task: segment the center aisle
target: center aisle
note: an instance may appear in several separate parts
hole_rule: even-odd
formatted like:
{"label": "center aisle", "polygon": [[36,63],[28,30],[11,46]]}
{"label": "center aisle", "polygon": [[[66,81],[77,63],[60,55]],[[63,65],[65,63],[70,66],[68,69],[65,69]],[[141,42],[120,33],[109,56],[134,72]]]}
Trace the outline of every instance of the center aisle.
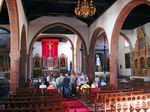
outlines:
{"label": "center aisle", "polygon": [[69,112],[93,112],[88,106],[84,105],[81,101],[76,98],[71,98],[73,99],[68,99],[65,101],[68,106],[69,106],[70,110]]}

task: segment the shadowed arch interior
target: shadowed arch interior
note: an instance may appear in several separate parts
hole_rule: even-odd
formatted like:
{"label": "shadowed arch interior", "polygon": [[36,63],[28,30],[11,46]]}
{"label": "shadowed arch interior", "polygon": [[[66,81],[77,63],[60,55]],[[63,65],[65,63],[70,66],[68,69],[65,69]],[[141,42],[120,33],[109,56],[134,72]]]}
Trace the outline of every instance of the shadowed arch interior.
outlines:
{"label": "shadowed arch interior", "polygon": [[89,77],[90,83],[92,83],[94,79],[94,75],[92,74],[96,74],[94,72],[95,68],[94,70],[95,67],[93,65],[95,62],[95,55],[94,54],[95,50],[95,46],[96,42],[99,37],[99,36],[103,35],[107,35],[106,34],[103,28],[98,27],[93,33],[92,37],[91,38],[89,50],[88,65],[90,67],[87,67],[91,69],[88,69],[88,73],[87,71]]}
{"label": "shadowed arch interior", "polygon": [[24,85],[27,80],[26,77],[27,79],[27,72],[26,74],[27,66],[27,53],[26,38],[26,30],[24,25],[23,24],[22,30],[21,39],[21,44],[20,55],[20,59],[19,63],[20,61],[19,70],[19,86],[20,86]]}

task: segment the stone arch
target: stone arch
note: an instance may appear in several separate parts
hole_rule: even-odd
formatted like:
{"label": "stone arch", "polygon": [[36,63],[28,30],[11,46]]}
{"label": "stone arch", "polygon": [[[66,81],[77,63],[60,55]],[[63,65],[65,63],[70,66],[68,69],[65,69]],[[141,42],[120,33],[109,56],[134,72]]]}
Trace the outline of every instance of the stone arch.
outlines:
{"label": "stone arch", "polygon": [[117,76],[117,56],[118,54],[117,45],[119,36],[122,26],[126,18],[133,9],[138,6],[142,4],[146,4],[150,6],[150,3],[148,1],[144,0],[136,0],[129,2],[121,11],[115,23],[112,34],[111,38],[110,51],[110,84],[115,85],[113,86],[118,87]]}
{"label": "stone arch", "polygon": [[23,24],[21,35],[21,43],[20,56],[19,71],[19,86],[23,85],[26,81],[26,77],[27,73],[26,70],[27,72],[27,50],[26,35],[26,30],[24,25]]}
{"label": "stone arch", "polygon": [[129,39],[124,33],[120,32],[120,34],[129,44],[130,49],[133,50],[133,47],[131,41]]}
{"label": "stone arch", "polygon": [[[49,25],[48,25],[44,27],[40,30],[39,31],[33,38],[32,41],[36,38],[37,38],[39,34],[49,28],[52,28],[56,26],[61,26],[67,29],[68,29],[74,33],[78,35],[81,40],[83,44],[83,50],[86,52],[83,53],[84,65],[85,65],[83,70],[85,70],[82,72],[86,72],[86,68],[87,62],[86,64],[87,60],[87,48],[84,40],[80,33],[72,27],[66,24],[62,23],[54,23]],[[30,43],[29,48],[30,48],[31,48],[31,44]],[[30,49],[28,50],[28,51],[30,55]]]}
{"label": "stone arch", "polygon": [[10,40],[10,91],[9,89],[10,93],[11,93],[15,91],[16,91],[16,89],[19,85],[19,59],[20,55],[19,50],[19,20],[18,11],[17,0],[5,0],[8,10],[9,21],[10,25],[10,33],[11,31],[10,35],[11,39]]}
{"label": "stone arch", "polygon": [[[83,68],[79,68],[81,67],[80,64],[82,63],[79,63],[80,59],[79,61],[80,57],[79,59],[80,55],[79,50],[81,51],[80,47],[81,49],[81,42],[80,38],[77,38],[76,45],[76,52],[75,50],[76,54],[75,52],[76,58],[76,63],[75,61],[76,68],[76,72],[80,72],[83,71]],[[78,56],[78,57],[77,58],[77,56]],[[83,56],[82,57],[83,59]],[[83,62],[83,61],[82,60],[82,62]]]}
{"label": "stone arch", "polygon": [[[57,37],[61,37],[60,36],[65,38],[71,43],[72,51],[72,66],[73,64],[72,68],[74,71],[74,46],[72,41],[70,40],[72,39],[70,39],[66,36],[62,34],[61,35],[57,34],[45,34],[43,35],[37,36],[37,38],[32,39],[32,40],[30,44],[29,51],[29,56],[31,56],[32,51],[32,47],[35,42],[39,39],[45,37],[55,37],[53,36]],[[30,75],[30,71],[29,73],[30,69],[29,67],[28,69],[29,71],[28,72]],[[30,63],[29,62],[29,64],[30,64]],[[29,76],[28,77],[29,79]]]}
{"label": "stone arch", "polygon": [[99,37],[100,35],[105,34],[106,36],[106,34],[103,28],[99,27],[98,28],[97,27],[93,33],[92,37],[91,38],[89,50],[88,63],[87,71],[90,83],[92,83],[94,79],[94,75],[93,77],[94,71],[94,65],[93,67],[94,59],[94,52],[96,41]]}
{"label": "stone arch", "polygon": [[45,37],[55,37],[53,36],[57,37],[61,37],[60,36],[65,38],[71,43],[72,51],[72,62],[73,60],[72,64],[73,62],[73,67],[72,67],[74,71],[74,46],[72,40],[71,42],[71,38],[70,40],[67,36],[63,35],[59,35],[55,34],[57,35],[53,34],[55,35],[49,34],[43,34],[45,35],[41,35],[36,38],[33,39],[30,44],[29,52],[29,56],[31,56],[32,51],[32,47],[35,42],[39,39]]}

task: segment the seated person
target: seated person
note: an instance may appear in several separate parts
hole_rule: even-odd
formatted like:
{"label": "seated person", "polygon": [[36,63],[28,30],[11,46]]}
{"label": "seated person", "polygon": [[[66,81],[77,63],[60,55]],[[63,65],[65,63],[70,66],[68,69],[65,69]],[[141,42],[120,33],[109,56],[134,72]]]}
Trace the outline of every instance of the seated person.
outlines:
{"label": "seated person", "polygon": [[102,86],[106,86],[107,85],[105,81],[103,80],[105,79],[101,79],[100,85]]}
{"label": "seated person", "polygon": [[94,81],[91,86],[91,88],[98,88],[98,83],[95,81]]}

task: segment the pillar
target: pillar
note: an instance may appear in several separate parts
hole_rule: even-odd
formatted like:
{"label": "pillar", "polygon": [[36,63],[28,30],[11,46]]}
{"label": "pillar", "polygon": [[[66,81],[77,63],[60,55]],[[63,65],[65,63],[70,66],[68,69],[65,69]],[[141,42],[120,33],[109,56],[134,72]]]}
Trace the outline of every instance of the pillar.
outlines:
{"label": "pillar", "polygon": [[19,60],[20,56],[18,52],[18,54],[12,53],[14,54],[10,54],[10,92],[11,94],[16,91],[16,89],[19,85]]}

